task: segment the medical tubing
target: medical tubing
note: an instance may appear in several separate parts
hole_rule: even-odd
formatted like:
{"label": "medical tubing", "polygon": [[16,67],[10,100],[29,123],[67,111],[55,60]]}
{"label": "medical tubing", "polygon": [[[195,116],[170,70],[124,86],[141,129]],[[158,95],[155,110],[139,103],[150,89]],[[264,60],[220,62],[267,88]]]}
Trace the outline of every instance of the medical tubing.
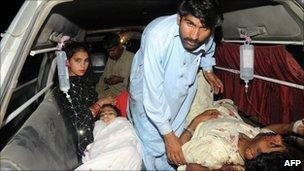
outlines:
{"label": "medical tubing", "polygon": [[252,103],[250,99],[249,100],[248,91],[248,85],[246,82],[245,88],[245,92],[246,98],[251,107],[252,107],[258,116],[260,120],[261,118],[262,121],[266,121],[266,118],[263,116],[262,115],[260,112],[258,112],[254,105]]}
{"label": "medical tubing", "polygon": [[[77,142],[77,147],[81,153],[81,156],[83,156],[83,151],[86,149],[82,149],[80,145],[80,136],[78,131],[79,131],[78,127],[79,129],[78,125],[82,125],[84,123],[79,122],[81,123],[77,122],[80,120],[77,120],[78,114],[75,109],[71,98],[69,94],[67,93],[69,92],[64,92],[64,95],[65,93],[67,99],[71,106],[71,108],[75,115],[74,119],[74,123],[73,121],[72,124],[74,128],[75,130],[76,128]],[[70,117],[72,117],[71,115]]]}

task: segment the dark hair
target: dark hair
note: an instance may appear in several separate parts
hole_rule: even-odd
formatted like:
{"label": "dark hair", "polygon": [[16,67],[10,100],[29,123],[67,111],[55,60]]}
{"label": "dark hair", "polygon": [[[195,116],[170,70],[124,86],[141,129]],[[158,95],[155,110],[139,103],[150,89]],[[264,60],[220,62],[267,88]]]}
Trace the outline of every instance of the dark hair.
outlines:
{"label": "dark hair", "polygon": [[113,47],[114,46],[119,45],[120,43],[120,36],[118,34],[112,33],[108,33],[103,39],[102,44],[103,48],[107,50]]}
{"label": "dark hair", "polygon": [[284,165],[287,160],[291,160],[291,156],[286,152],[272,152],[270,153],[262,153],[260,154],[254,158],[245,162],[245,170],[248,171],[279,171],[283,170],[286,171],[291,170],[291,171],[295,170],[295,168],[287,166],[284,166]]}
{"label": "dark hair", "polygon": [[71,42],[73,43],[66,44],[64,48],[63,49],[66,53],[68,59],[69,59],[76,53],[80,51],[84,51],[88,53],[89,57],[90,55],[90,53],[88,48],[85,44],[78,42]]}
{"label": "dark hair", "polygon": [[109,104],[105,105],[104,105],[100,108],[102,109],[106,107],[109,107],[114,109],[117,114],[116,116],[121,116],[121,112],[120,109],[119,110],[116,106]]}
{"label": "dark hair", "polygon": [[270,136],[274,136],[279,134],[275,132],[262,132],[258,134],[254,137],[253,141],[260,139],[261,137]]}
{"label": "dark hair", "polygon": [[178,13],[181,17],[190,14],[197,18],[201,20],[202,25],[207,28],[214,28],[220,25],[223,19],[223,15],[222,14],[220,5],[217,0],[185,0],[183,1],[182,1],[178,9]]}

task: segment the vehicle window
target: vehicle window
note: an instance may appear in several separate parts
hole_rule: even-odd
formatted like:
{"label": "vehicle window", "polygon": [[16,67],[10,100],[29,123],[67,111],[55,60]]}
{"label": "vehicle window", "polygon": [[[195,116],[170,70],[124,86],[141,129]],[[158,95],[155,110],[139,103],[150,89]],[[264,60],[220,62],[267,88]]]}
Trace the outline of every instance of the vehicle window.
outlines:
{"label": "vehicle window", "polygon": [[[4,120],[13,112],[26,102],[35,95],[40,88],[37,80],[40,73],[41,64],[45,61],[47,56],[40,54],[35,56],[28,56],[24,64],[18,79],[17,85],[13,93],[7,108],[6,113]],[[0,141],[0,147],[7,143],[9,139],[23,124],[26,120],[31,114],[37,108],[39,104],[39,100],[37,100],[22,111],[19,115],[6,125],[0,129],[0,133],[1,139],[4,141]]]}
{"label": "vehicle window", "polygon": [[42,62],[43,58],[43,54],[42,54],[32,57],[33,56],[28,56],[26,60],[19,76],[17,85],[14,91],[10,100],[10,102],[6,111],[6,116],[11,113],[23,104],[29,99],[33,96],[35,95],[36,91],[37,79],[39,72],[40,66]]}
{"label": "vehicle window", "polygon": [[19,76],[18,81],[17,88],[21,85],[30,81],[38,77],[40,66],[43,58],[43,54],[39,54],[41,55],[33,56],[29,56],[26,60],[22,70]]}

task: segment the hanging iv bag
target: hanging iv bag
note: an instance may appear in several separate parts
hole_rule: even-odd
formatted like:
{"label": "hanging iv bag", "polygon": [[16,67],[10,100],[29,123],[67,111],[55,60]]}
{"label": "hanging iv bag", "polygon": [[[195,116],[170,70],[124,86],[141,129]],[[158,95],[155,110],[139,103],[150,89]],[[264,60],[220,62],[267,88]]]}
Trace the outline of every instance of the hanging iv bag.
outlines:
{"label": "hanging iv bag", "polygon": [[60,90],[67,94],[68,90],[70,89],[70,85],[69,78],[68,69],[66,65],[67,60],[66,53],[63,51],[56,51],[57,64],[58,74],[59,82],[59,86]]}
{"label": "hanging iv bag", "polygon": [[245,84],[246,82],[246,87],[248,87],[248,84],[249,80],[252,80],[254,76],[254,46],[246,42],[245,44],[240,46],[240,79],[244,80]]}

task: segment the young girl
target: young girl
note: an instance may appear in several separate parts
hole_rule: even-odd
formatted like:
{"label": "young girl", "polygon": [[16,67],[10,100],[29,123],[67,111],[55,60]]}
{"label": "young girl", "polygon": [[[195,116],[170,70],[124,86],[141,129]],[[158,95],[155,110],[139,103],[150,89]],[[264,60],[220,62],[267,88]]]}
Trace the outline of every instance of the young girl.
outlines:
{"label": "young girl", "polygon": [[93,82],[89,78],[86,73],[89,67],[89,52],[85,45],[78,43],[73,43],[66,46],[63,50],[66,52],[68,61],[67,62],[68,69],[70,82],[70,89],[68,92],[71,97],[72,103],[70,103],[62,92],[59,93],[60,95],[59,105],[62,105],[63,113],[68,125],[73,130],[73,136],[77,142],[78,160],[83,156],[83,152],[88,144],[93,141],[93,132],[95,117],[99,112],[101,107],[105,104],[114,104],[115,100],[111,97],[99,99],[97,93],[95,90]]}
{"label": "young girl", "polygon": [[120,113],[118,109],[112,105],[106,105],[102,107],[100,115],[100,120],[96,121],[93,133],[94,135],[94,142],[87,146],[85,153],[85,155],[82,159],[83,165],[79,166],[76,170],[140,170],[141,166],[140,145],[134,129],[130,122],[126,118],[122,117],[117,117]]}

